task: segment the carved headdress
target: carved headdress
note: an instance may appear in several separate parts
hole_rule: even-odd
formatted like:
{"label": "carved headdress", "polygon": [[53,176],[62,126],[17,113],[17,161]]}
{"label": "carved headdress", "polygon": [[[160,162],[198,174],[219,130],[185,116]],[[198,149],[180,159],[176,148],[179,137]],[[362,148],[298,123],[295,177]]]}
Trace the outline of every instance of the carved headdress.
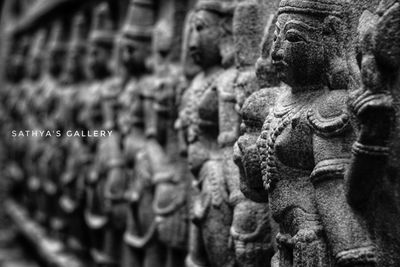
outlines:
{"label": "carved headdress", "polygon": [[213,12],[224,15],[228,15],[233,16],[235,5],[234,1],[228,0],[199,0],[195,6],[195,10],[205,10]]}
{"label": "carved headdress", "polygon": [[78,13],[80,14],[77,14],[73,21],[72,35],[72,39],[70,45],[70,49],[85,49],[86,47],[86,40],[88,31],[88,27],[86,18],[83,13]]}
{"label": "carved headdress", "polygon": [[264,30],[264,23],[263,19],[266,15],[267,12],[263,12],[261,5],[254,1],[247,1],[237,5],[233,20],[233,28],[236,56],[237,67],[250,66],[254,65],[259,55],[259,45],[262,39]]}
{"label": "carved headdress", "polygon": [[61,22],[62,21],[59,21],[55,22],[51,29],[48,44],[48,50],[51,51],[63,50],[67,47],[65,46],[66,36],[66,30],[63,26]]}
{"label": "carved headdress", "polygon": [[319,15],[326,16],[331,15],[339,17],[343,17],[348,9],[350,4],[345,0],[281,0],[279,7],[279,14],[284,13],[305,13],[315,15]]}
{"label": "carved headdress", "polygon": [[131,0],[128,13],[127,19],[123,28],[122,33],[122,38],[138,41],[147,41],[151,40],[153,30],[155,21],[155,5],[153,0]]}
{"label": "carved headdress", "polygon": [[45,30],[41,30],[35,35],[34,39],[30,52],[30,56],[33,57],[40,57],[42,54],[43,53],[46,42],[46,32]]}
{"label": "carved headdress", "polygon": [[223,31],[221,38],[220,36],[219,45],[220,51],[222,58],[222,62],[221,62],[224,67],[228,67],[234,64],[235,51],[233,39],[232,28],[232,20],[236,5],[236,1],[232,0],[199,0],[195,6],[194,11],[200,11],[202,10],[214,13],[220,16],[221,18],[220,26]]}
{"label": "carved headdress", "polygon": [[333,49],[325,49],[331,56],[330,64],[327,78],[331,89],[342,89],[351,87],[358,83],[358,68],[355,59],[354,50],[352,46],[352,28],[351,19],[353,8],[350,0],[281,0],[279,7],[278,13],[295,13],[315,16],[323,19],[325,21],[320,25],[334,36],[327,42]]}
{"label": "carved headdress", "polygon": [[90,41],[94,43],[109,44],[113,44],[115,36],[115,32],[114,23],[111,16],[110,8],[108,3],[104,2],[97,7],[94,12],[94,18],[92,28],[90,35]]}

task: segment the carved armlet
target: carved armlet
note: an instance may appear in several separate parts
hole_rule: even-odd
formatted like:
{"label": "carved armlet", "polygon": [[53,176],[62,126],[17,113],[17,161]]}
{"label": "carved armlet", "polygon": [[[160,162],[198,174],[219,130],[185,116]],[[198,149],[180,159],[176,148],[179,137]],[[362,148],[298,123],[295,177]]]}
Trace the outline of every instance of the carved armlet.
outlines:
{"label": "carved armlet", "polygon": [[154,106],[154,107],[157,112],[157,113],[162,114],[164,115],[169,113],[170,111],[170,107],[168,105],[160,103],[156,103]]}
{"label": "carved armlet", "polygon": [[338,135],[342,133],[350,127],[350,116],[346,113],[341,113],[340,115],[331,117],[324,117],[318,110],[314,109],[309,109],[307,113],[307,118],[310,125],[316,132],[319,135],[327,137]]}
{"label": "carved armlet", "polygon": [[195,261],[191,255],[188,255],[185,261],[185,265],[188,267],[208,267],[210,266],[204,263],[200,263],[196,262]]}
{"label": "carved armlet", "polygon": [[105,252],[97,250],[98,249],[91,249],[90,252],[90,254],[94,261],[96,265],[102,266],[106,265],[107,266],[116,266],[119,264],[108,255]]}
{"label": "carved armlet", "polygon": [[364,266],[364,264],[371,264],[371,266],[375,266],[377,261],[375,247],[373,246],[365,246],[367,247],[355,248],[357,249],[352,249],[338,253],[335,258],[338,265],[339,266]]}
{"label": "carved armlet", "polygon": [[[153,201],[153,209],[155,214],[162,217],[167,216],[174,213],[176,211],[186,203],[186,193],[181,193],[183,194],[178,194],[178,197],[173,200],[168,206],[164,207],[159,207],[157,201]],[[168,183],[170,184],[177,185],[181,182],[180,181],[177,176],[173,172],[168,171],[164,172],[155,174],[153,179],[153,183],[157,185],[158,184]],[[182,190],[182,188],[180,188],[176,187],[176,190]]]}
{"label": "carved armlet", "polygon": [[314,185],[324,181],[324,180],[331,179],[343,179],[345,171],[350,161],[350,159],[346,158],[340,158],[336,159],[330,159],[324,160],[318,163],[315,167],[310,177],[311,181]]}
{"label": "carved armlet", "polygon": [[41,187],[41,182],[39,178],[35,176],[31,176],[28,181],[28,186],[29,190],[34,192],[38,191]]}
{"label": "carved armlet", "polygon": [[88,175],[86,180],[86,184],[90,187],[94,187],[96,185],[100,178],[100,175],[98,171],[96,170],[91,170]]}
{"label": "carved armlet", "polygon": [[84,213],[84,218],[86,223],[90,229],[94,229],[99,230],[97,229],[102,229],[107,225],[108,221],[108,220],[107,216],[105,216],[94,214],[89,211],[86,210]]}
{"label": "carved armlet", "polygon": [[389,156],[389,147],[383,146],[366,145],[357,141],[353,144],[352,149],[352,151],[354,155],[364,155],[372,157],[385,157],[385,158]]}
{"label": "carved armlet", "polygon": [[265,242],[265,236],[270,234],[270,229],[271,231],[269,218],[268,216],[264,216],[262,220],[258,222],[257,223],[257,228],[251,233],[241,233],[236,230],[234,226],[233,225],[230,229],[230,233],[233,239],[233,240],[240,241],[246,243],[258,243],[262,242],[265,244],[261,244],[264,248],[269,249],[271,245],[270,243]]}
{"label": "carved armlet", "polygon": [[64,212],[68,214],[71,214],[75,212],[77,208],[77,203],[71,198],[69,196],[63,195],[59,200],[59,205]]}
{"label": "carved armlet", "polygon": [[125,165],[125,161],[121,158],[113,158],[115,159],[111,159],[108,163],[107,166],[108,170],[111,170],[117,168],[123,168]]}
{"label": "carved armlet", "polygon": [[330,137],[337,136],[343,134],[347,130],[351,128],[350,121],[350,117],[348,113],[346,104],[348,97],[348,93],[343,90],[338,90],[336,91],[331,91],[323,95],[318,97],[314,100],[314,104],[308,109],[307,114],[307,120],[310,126],[314,131],[318,135],[324,137]]}
{"label": "carved armlet", "polygon": [[220,90],[222,91],[219,91],[219,96],[223,102],[234,103],[238,102],[236,100],[236,95],[233,93],[224,91]]}
{"label": "carved armlet", "polygon": [[354,96],[354,98],[351,103],[351,108],[356,115],[356,116],[360,116],[362,114],[364,110],[372,106],[379,107],[381,107],[382,112],[384,108],[388,109],[386,110],[393,109],[393,98],[388,91],[383,91],[378,93],[374,93],[369,90],[365,90],[360,94],[356,96]]}
{"label": "carved armlet", "polygon": [[56,195],[59,190],[58,189],[56,185],[56,184],[51,181],[45,181],[43,185],[43,189],[46,194],[52,196]]}
{"label": "carved armlet", "polygon": [[176,176],[173,171],[165,170],[165,171],[154,174],[153,179],[153,183],[157,185],[157,184],[166,183],[178,184],[180,181],[179,177]]}
{"label": "carved armlet", "polygon": [[130,232],[125,232],[123,239],[126,244],[134,248],[141,249],[148,245],[155,235],[157,231],[157,225],[158,223],[154,220],[145,235],[141,237],[133,234]]}

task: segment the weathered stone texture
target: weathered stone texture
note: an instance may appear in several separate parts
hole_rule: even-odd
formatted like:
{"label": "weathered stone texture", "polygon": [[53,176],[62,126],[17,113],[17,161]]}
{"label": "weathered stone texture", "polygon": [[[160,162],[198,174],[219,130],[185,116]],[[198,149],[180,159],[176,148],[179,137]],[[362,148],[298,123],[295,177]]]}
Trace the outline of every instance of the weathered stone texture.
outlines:
{"label": "weathered stone texture", "polygon": [[2,182],[0,202],[9,197],[7,212],[23,235],[35,243],[37,252],[49,265],[64,266],[69,256],[76,265],[162,267],[216,267],[395,266],[400,266],[400,257],[399,136],[400,4],[398,0],[118,0],[53,0],[7,0],[2,7],[2,41],[4,76],[0,93],[0,166]]}

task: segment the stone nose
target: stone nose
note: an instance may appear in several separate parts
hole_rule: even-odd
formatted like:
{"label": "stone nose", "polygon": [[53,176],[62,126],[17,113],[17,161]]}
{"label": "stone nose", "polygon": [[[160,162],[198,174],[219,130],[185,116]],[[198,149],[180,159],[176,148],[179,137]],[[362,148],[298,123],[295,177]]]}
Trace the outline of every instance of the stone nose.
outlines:
{"label": "stone nose", "polygon": [[281,48],[277,49],[273,49],[271,55],[272,60],[278,62],[283,60],[284,58],[284,53],[283,49],[279,49]]}
{"label": "stone nose", "polygon": [[192,53],[197,51],[198,49],[199,39],[199,35],[196,31],[192,31],[189,38],[189,51]]}

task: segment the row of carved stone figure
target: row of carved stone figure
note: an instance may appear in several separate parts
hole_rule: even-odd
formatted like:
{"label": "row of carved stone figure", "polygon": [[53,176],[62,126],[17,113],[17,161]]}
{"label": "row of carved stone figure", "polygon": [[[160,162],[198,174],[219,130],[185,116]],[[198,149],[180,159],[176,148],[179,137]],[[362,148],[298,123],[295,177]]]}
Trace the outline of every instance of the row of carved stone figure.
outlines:
{"label": "row of carved stone figure", "polygon": [[[45,227],[49,236],[63,242],[63,247],[52,245],[53,250],[67,249],[81,255],[89,254],[96,266],[192,267],[265,266],[281,267],[378,266],[400,266],[400,194],[399,182],[400,158],[399,127],[400,3],[396,0],[371,1],[318,0],[244,1],[199,0],[189,11],[184,9],[185,1],[165,1],[171,4],[156,15],[154,1],[132,0],[126,20],[120,31],[115,30],[107,3],[100,4],[94,12],[93,26],[87,36],[85,16],[79,13],[74,19],[70,41],[63,40],[64,24],[55,21],[48,36],[41,29],[31,40],[25,36],[18,37],[7,60],[6,86],[2,91],[2,126],[3,175],[12,178],[11,195],[28,209],[32,217]],[[97,130],[113,131],[111,135],[99,138],[74,138],[63,135],[46,137],[12,137],[9,132],[35,129],[64,132],[68,130],[90,131]]]}

